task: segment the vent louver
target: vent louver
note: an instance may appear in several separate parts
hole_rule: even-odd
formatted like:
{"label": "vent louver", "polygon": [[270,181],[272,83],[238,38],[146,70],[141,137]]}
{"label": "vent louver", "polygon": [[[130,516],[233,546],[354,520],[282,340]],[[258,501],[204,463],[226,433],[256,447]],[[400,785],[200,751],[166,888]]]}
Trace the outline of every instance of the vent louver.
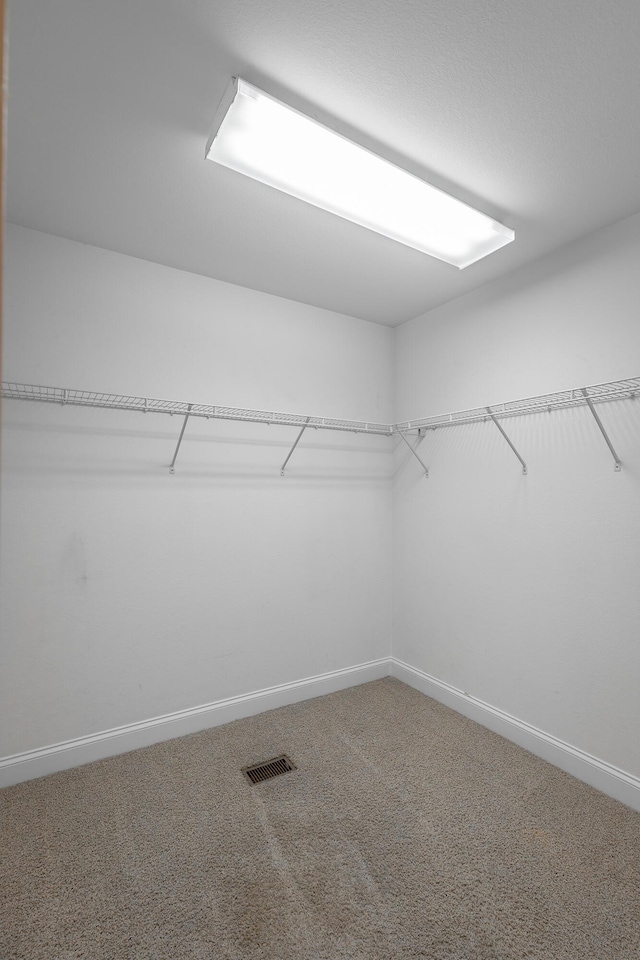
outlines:
{"label": "vent louver", "polygon": [[285,754],[266,761],[243,768],[242,772],[246,778],[250,783],[255,784],[279,776],[287,772],[297,769],[295,765]]}

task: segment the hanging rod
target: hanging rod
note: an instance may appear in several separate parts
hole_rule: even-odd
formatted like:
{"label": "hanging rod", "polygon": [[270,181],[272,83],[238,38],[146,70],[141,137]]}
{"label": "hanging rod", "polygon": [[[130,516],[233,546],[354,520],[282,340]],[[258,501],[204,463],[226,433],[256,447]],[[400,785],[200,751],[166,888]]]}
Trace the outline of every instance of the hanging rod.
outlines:
{"label": "hanging rod", "polygon": [[290,426],[309,427],[318,429],[389,436],[393,434],[393,425],[374,422],[318,417],[217,405],[201,404],[71,389],[2,381],[2,398],[109,409],[129,410],[147,413],[175,414],[183,416]]}
{"label": "hanging rod", "polygon": [[394,424],[394,432],[403,432],[425,428],[432,429],[495,419],[517,416],[628,398],[640,395],[640,377],[605,383],[499,404],[490,404],[490,415],[487,406],[437,416],[425,417]]}

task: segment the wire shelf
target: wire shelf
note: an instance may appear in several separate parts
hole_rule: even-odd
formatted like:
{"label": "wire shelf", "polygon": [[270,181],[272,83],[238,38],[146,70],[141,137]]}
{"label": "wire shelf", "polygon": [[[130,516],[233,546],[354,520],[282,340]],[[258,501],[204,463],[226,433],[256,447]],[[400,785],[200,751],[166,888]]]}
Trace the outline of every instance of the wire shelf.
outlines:
{"label": "wire shelf", "polygon": [[596,404],[640,395],[640,377],[636,377],[507,402],[435,416],[423,417],[392,424],[346,419],[328,418],[219,405],[201,404],[159,399],[2,381],[2,398],[69,405],[165,414],[298,427],[389,436],[423,428],[433,429],[488,420],[491,416],[499,419],[584,405],[590,402]]}
{"label": "wire shelf", "polygon": [[429,476],[428,468],[405,435],[411,431],[429,428],[433,429],[488,420],[492,420],[521,464],[523,474],[527,475],[527,464],[497,420],[505,418],[584,405],[589,407],[613,457],[616,472],[621,471],[621,461],[594,407],[596,403],[632,397],[640,394],[640,377],[579,388],[437,416],[425,417],[394,424],[310,416],[227,406],[193,403],[10,382],[2,382],[2,394],[4,398],[68,405],[176,415],[184,418],[176,448],[169,470],[173,473],[187,423],[190,417],[271,424],[299,427],[299,432],[280,470],[281,477],[305,430],[309,428],[386,436],[399,434],[425,471],[425,477]]}
{"label": "wire shelf", "polygon": [[640,395],[640,377],[637,377],[549,394],[441,415],[408,420],[394,424],[394,432],[403,432],[424,428],[434,429],[488,420],[492,416],[499,419],[584,405],[622,399]]}
{"label": "wire shelf", "polygon": [[309,428],[389,436],[393,433],[393,425],[375,422],[319,417],[218,405],[201,404],[81,390],[8,382],[2,382],[2,398],[108,409],[129,410],[145,413],[155,413],[248,422]]}

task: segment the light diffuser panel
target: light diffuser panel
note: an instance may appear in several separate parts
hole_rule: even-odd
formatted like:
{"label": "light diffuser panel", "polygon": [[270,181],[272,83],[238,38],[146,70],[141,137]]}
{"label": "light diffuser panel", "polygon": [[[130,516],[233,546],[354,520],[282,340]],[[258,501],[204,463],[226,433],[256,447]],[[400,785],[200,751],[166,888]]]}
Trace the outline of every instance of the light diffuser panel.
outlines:
{"label": "light diffuser panel", "polygon": [[206,152],[207,158],[307,202],[460,268],[465,267],[514,240],[514,231],[265,93],[240,78],[233,81],[220,106]]}

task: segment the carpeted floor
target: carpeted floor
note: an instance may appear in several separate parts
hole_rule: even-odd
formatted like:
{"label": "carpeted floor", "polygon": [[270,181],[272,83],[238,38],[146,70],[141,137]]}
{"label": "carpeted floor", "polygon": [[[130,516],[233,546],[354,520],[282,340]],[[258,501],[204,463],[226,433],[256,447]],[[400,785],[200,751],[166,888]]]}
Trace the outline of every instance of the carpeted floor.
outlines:
{"label": "carpeted floor", "polygon": [[[0,794],[4,813],[2,960],[343,960],[525,960],[638,960],[640,956],[640,815],[397,681],[386,679],[7,789]],[[241,767],[285,752],[299,769],[253,787],[240,774]]]}

